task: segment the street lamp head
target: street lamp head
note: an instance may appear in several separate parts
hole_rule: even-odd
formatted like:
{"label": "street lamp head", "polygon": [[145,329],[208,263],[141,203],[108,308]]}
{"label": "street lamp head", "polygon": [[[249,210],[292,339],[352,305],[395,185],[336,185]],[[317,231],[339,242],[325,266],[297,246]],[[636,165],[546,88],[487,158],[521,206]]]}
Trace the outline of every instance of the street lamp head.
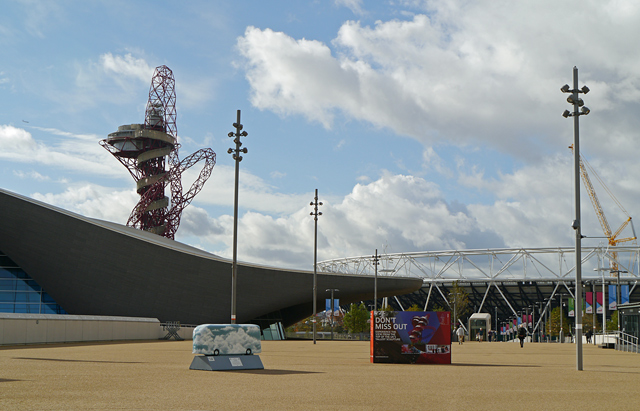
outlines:
{"label": "street lamp head", "polygon": [[243,126],[242,124],[237,123],[233,123],[233,127],[237,128],[238,130],[242,130]]}
{"label": "street lamp head", "polygon": [[321,202],[319,202],[318,205],[321,206],[324,204]]}
{"label": "street lamp head", "polygon": [[246,131],[244,131],[240,134],[245,137],[249,135],[248,134]]}
{"label": "street lamp head", "polygon": [[565,110],[562,115],[563,117],[567,118],[572,115],[570,111],[566,110]]}
{"label": "street lamp head", "polygon": [[228,154],[231,154],[233,151],[233,149],[231,148],[228,149]]}
{"label": "street lamp head", "polygon": [[228,137],[232,138],[233,136],[234,138],[234,133],[233,132],[229,132],[228,135]]}
{"label": "street lamp head", "polygon": [[241,151],[246,154],[247,152],[248,154],[248,150],[245,146]]}
{"label": "street lamp head", "polygon": [[581,108],[581,114],[586,115],[590,113],[590,109],[588,107],[584,106],[582,107]]}
{"label": "street lamp head", "polygon": [[561,87],[561,91],[564,93],[569,93],[570,91],[570,86],[567,84],[565,84],[565,85]]}
{"label": "street lamp head", "polygon": [[585,94],[587,94],[590,90],[586,85],[582,87],[581,91]]}

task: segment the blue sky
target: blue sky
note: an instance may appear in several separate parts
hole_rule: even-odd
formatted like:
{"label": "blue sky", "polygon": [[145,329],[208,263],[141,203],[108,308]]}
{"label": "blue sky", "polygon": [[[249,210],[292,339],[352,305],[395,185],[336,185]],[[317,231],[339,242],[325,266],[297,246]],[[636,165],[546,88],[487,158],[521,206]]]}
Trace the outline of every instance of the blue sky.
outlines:
{"label": "blue sky", "polygon": [[[228,258],[232,254],[233,160],[226,152],[232,143],[227,136],[239,108],[248,137],[244,139],[248,152],[241,164],[239,259],[263,264],[310,269],[313,262],[313,223],[309,205],[316,187],[324,204],[319,225],[319,260],[369,254],[376,249],[392,252],[475,248],[571,246],[573,214],[572,121],[560,116],[569,106],[559,88],[571,80],[573,65],[580,69],[580,86],[587,84],[592,92],[583,97],[592,114],[581,118],[581,149],[585,156],[633,217],[638,205],[638,145],[640,86],[640,55],[632,40],[640,37],[640,7],[631,1],[583,1],[578,9],[552,1],[333,1],[154,2],[150,1],[4,1],[0,21],[0,187],[91,217],[124,223],[137,200],[131,175],[97,143],[123,124],[142,123],[153,69],[164,64],[172,69],[176,82],[180,158],[208,146],[218,154],[211,180],[185,211],[176,239]],[[603,235],[583,188],[583,231],[587,236]],[[599,187],[595,187],[613,229],[625,218]]]}

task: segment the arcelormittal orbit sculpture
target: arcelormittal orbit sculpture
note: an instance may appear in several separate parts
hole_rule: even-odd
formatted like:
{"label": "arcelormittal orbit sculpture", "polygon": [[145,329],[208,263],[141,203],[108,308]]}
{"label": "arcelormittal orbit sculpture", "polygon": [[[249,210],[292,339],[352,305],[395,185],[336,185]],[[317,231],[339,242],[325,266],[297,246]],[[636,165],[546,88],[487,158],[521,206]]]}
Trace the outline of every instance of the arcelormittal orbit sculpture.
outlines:
{"label": "arcelormittal orbit sculpture", "polygon": [[[155,70],[152,80],[145,115],[145,124],[121,125],[116,132],[109,134],[107,138],[99,143],[119,160],[128,170],[136,182],[140,199],[130,215],[126,225],[173,239],[178,228],[182,212],[200,190],[210,175],[215,164],[215,154],[211,148],[201,149],[180,161],[178,151],[180,145],[177,141],[175,83],[172,71],[167,66],[159,66]],[[204,161],[204,165],[198,177],[189,190],[183,194],[181,179],[183,172],[200,161]],[[166,186],[170,187],[171,199],[164,195]]]}

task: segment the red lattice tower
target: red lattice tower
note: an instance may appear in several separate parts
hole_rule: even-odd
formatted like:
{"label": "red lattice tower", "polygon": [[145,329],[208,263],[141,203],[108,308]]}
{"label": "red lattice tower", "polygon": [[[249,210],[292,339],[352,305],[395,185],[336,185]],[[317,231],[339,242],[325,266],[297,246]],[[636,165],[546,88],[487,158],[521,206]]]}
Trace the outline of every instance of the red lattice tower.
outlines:
{"label": "red lattice tower", "polygon": [[[175,81],[172,72],[167,66],[159,66],[155,70],[152,80],[145,115],[145,123],[120,126],[116,132],[109,134],[108,138],[99,143],[119,160],[128,170],[136,182],[140,200],[131,212],[127,225],[173,239],[179,226],[182,212],[202,188],[209,177],[215,164],[215,154],[211,148],[202,149],[179,161],[178,150],[181,145],[177,142]],[[182,184],[181,179],[183,172],[200,161],[204,161],[204,165],[198,177],[186,194],[182,194]],[[171,199],[165,196],[165,187],[170,185]]]}

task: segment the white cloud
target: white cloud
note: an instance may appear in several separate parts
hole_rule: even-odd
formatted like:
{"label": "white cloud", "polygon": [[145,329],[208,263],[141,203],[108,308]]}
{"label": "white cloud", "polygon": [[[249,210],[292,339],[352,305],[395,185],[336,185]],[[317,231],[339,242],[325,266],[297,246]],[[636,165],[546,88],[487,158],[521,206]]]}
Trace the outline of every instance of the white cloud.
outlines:
{"label": "white cloud", "polygon": [[339,6],[343,6],[349,8],[354,14],[358,15],[362,15],[364,12],[362,8],[362,0],[335,0],[335,4]]}
{"label": "white cloud", "polygon": [[125,224],[134,205],[138,202],[139,198],[138,194],[133,190],[121,191],[89,183],[73,185],[68,186],[64,192],[58,194],[48,193],[35,193],[31,196],[36,199],[85,216],[115,222],[121,224]]}
{"label": "white cloud", "polygon": [[130,52],[123,56],[115,55],[115,56],[111,53],[106,53],[100,56],[100,64],[105,73],[110,74],[115,74],[118,76],[132,77],[144,82],[150,83],[154,70],[144,59],[134,57]]}
{"label": "white cloud", "polygon": [[[637,111],[640,100],[640,55],[628,52],[628,46],[618,38],[634,38],[640,36],[640,6],[626,2],[586,2],[576,14],[570,6],[548,0],[541,3],[528,1],[505,4],[485,1],[473,3],[459,1],[419,3],[428,14],[419,14],[408,20],[379,21],[372,27],[351,21],[343,24],[331,46],[315,40],[293,38],[284,33],[250,27],[238,41],[238,47],[245,60],[246,75],[252,89],[251,103],[261,109],[271,110],[281,115],[299,114],[330,129],[337,114],[357,119],[413,137],[424,143],[482,144],[526,159],[540,161],[548,152],[562,149],[557,137],[570,137],[571,125],[560,116],[566,105],[558,87],[571,81],[571,68],[575,64],[581,67],[581,82],[588,83],[593,92],[584,98],[592,110],[588,123],[593,137],[592,146],[601,146],[610,153],[611,129],[628,136],[640,127]],[[619,13],[621,6],[628,13]]]}
{"label": "white cloud", "polygon": [[98,175],[123,176],[123,173],[116,171],[114,160],[104,153],[102,148],[98,145],[99,137],[94,135],[87,135],[75,134],[53,129],[32,127],[40,134],[47,137],[52,135],[65,137],[53,143],[48,140],[35,140],[31,133],[23,129],[8,125],[0,125],[0,144],[3,148],[0,152],[0,158],[23,163],[29,163],[45,165],[74,171],[80,174],[92,173]]}
{"label": "white cloud", "polygon": [[[423,179],[410,176],[385,174],[377,180],[368,184],[357,184],[349,195],[336,202],[324,200],[321,209],[323,213],[318,222],[319,248],[319,260],[366,254],[388,243],[394,250],[407,251],[453,249],[484,246],[504,246],[499,237],[490,227],[482,227],[464,207],[448,204],[436,185]],[[240,216],[238,234],[240,260],[277,266],[309,268],[312,260],[313,250],[313,218],[309,216],[308,201],[299,201],[297,210],[277,218],[253,211]],[[231,257],[232,226],[233,218],[227,215],[212,219],[200,215],[198,246],[225,257]],[[179,231],[185,240],[194,233]],[[209,227],[209,233],[203,232],[202,227]],[[188,220],[192,219],[190,213],[184,212]],[[211,249],[214,244],[219,249]]]}

